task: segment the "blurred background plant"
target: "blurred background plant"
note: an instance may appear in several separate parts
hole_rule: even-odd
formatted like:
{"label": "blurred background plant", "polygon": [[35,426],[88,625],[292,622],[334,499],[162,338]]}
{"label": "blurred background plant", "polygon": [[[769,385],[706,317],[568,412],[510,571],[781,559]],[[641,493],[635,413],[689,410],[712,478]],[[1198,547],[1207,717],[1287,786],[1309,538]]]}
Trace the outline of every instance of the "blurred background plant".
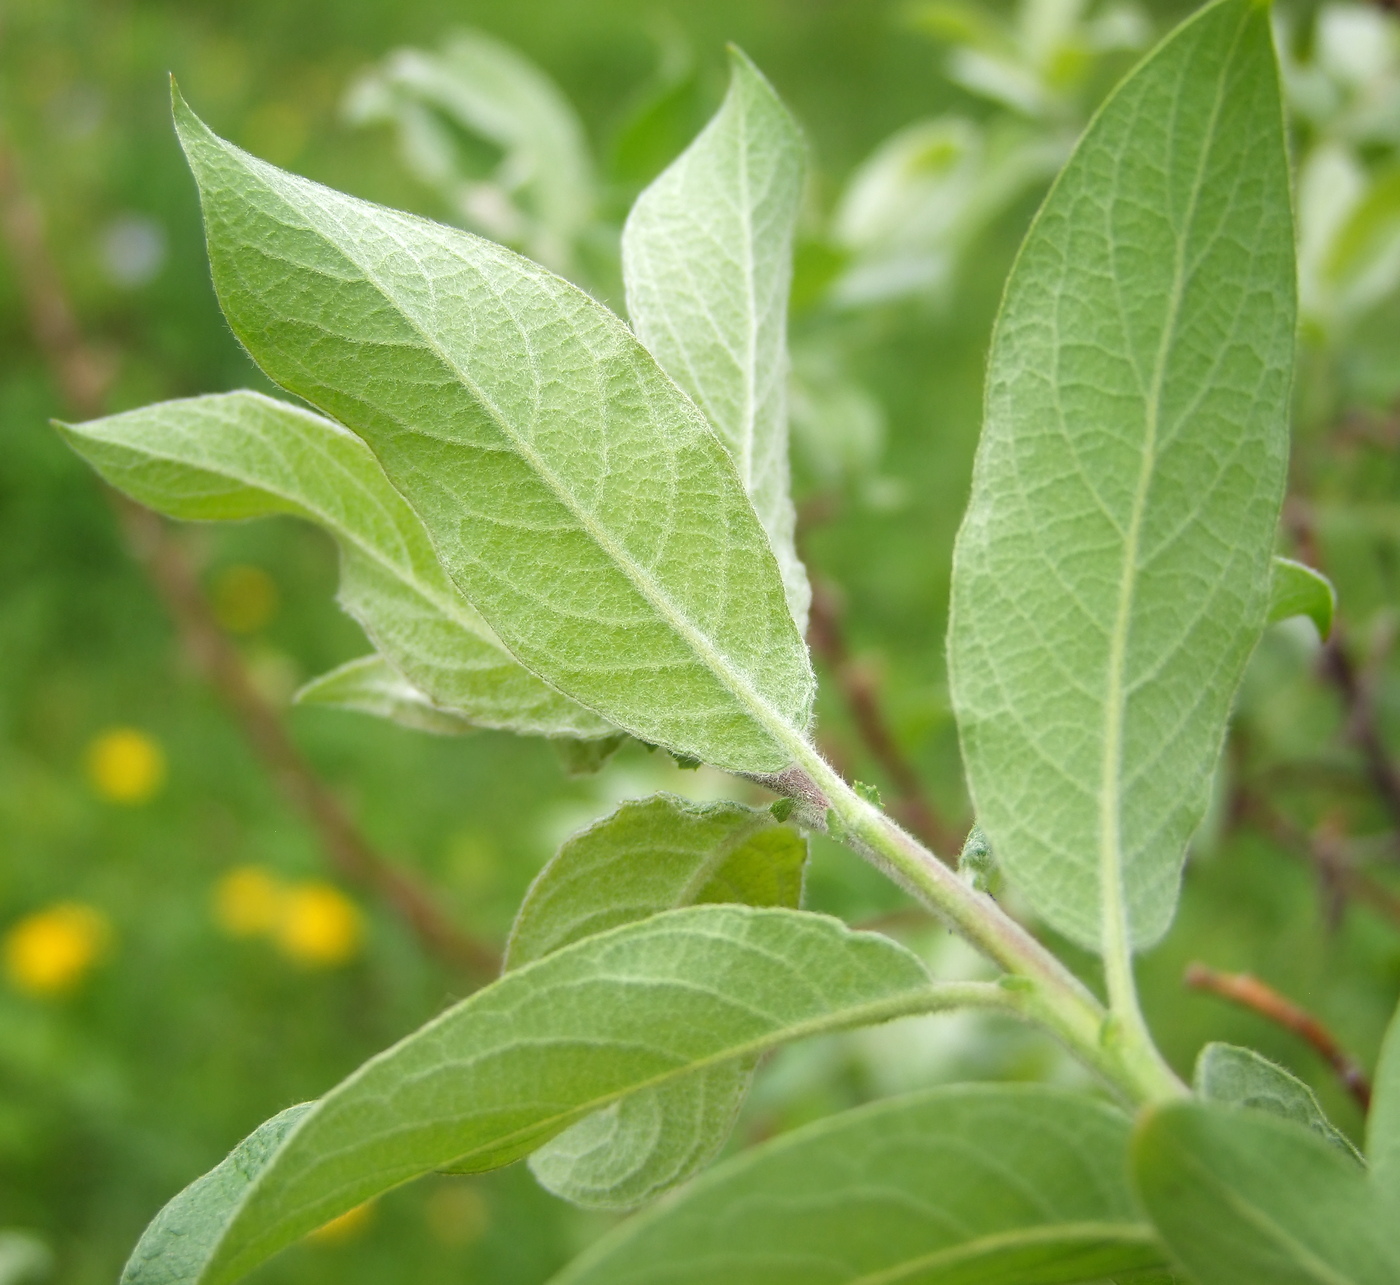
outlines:
{"label": "blurred background plant", "polygon": [[[941,662],[949,560],[976,443],[986,339],[1012,253],[1045,187],[1102,95],[1184,4],[992,3],[599,0],[175,5],[166,1],[10,0],[0,21],[0,407],[0,951],[0,1281],[108,1282],[154,1208],[276,1109],[315,1094],[481,979],[531,877],[565,835],[626,799],[663,787],[702,798],[734,793],[735,783],[626,745],[596,775],[568,776],[546,745],[491,733],[427,738],[371,718],[287,702],[300,683],[364,650],[357,628],[334,608],[335,552],[322,534],[289,520],[173,531],[135,526],[45,426],[47,418],[265,382],[230,337],[211,297],[193,191],[169,129],[163,74],[171,69],[211,124],[263,157],[359,195],[459,223],[534,256],[621,308],[617,237],[630,202],[701,127],[723,91],[725,40],[744,46],[807,126],[812,165],[793,291],[792,416],[803,542],[816,582],[811,639],[823,674],[820,737],[843,771],[879,784],[900,815],[951,855],[970,823]],[[1296,459],[1283,549],[1324,567],[1340,589],[1340,625],[1326,644],[1298,620],[1271,629],[1249,674],[1211,820],[1197,841],[1176,930],[1142,965],[1146,1007],[1179,1068],[1210,1038],[1255,1044],[1313,1083],[1340,1124],[1357,1135],[1362,1114],[1321,1051],[1274,1018],[1185,988],[1187,962],[1250,970],[1317,1016],[1364,1067],[1400,989],[1400,685],[1393,656],[1400,541],[1400,28],[1379,6],[1280,2],[1278,21],[1296,130],[1303,318]],[[519,1165],[490,1177],[422,1182],[344,1217],[265,1270],[263,1280],[541,1282],[604,1224],[544,1195]],[[1079,1072],[1042,1040],[987,1017],[958,1014],[799,1045],[770,1060],[737,1134],[748,1141],[869,1097],[956,1077],[1071,1079]],[[852,858],[815,841],[807,904],[901,935],[946,976],[975,976],[979,963]]]}

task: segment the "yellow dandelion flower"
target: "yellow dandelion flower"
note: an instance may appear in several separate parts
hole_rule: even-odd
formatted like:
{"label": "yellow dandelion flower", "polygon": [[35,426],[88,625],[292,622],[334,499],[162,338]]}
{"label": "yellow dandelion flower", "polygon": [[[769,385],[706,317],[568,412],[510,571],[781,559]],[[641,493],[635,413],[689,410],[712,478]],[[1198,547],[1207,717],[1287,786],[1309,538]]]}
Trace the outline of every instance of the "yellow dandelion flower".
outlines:
{"label": "yellow dandelion flower", "polygon": [[147,801],[159,791],[165,779],[165,756],[159,744],[150,735],[135,728],[120,727],[108,729],[96,736],[88,747],[86,762],[89,779],[97,794],[108,801],[126,804],[138,804]]}
{"label": "yellow dandelion flower", "polygon": [[276,941],[285,954],[299,963],[313,967],[330,967],[345,963],[357,953],[361,942],[363,928],[360,913],[354,903],[332,885],[319,882],[309,882],[287,888],[283,901],[281,917],[276,930]]}
{"label": "yellow dandelion flower", "polygon": [[112,939],[108,918],[95,908],[81,903],[65,902],[31,914],[12,926],[5,936],[3,946],[5,972],[12,986],[21,992],[40,997],[60,996],[74,990],[100,958]]}
{"label": "yellow dandelion flower", "polygon": [[356,1238],[363,1233],[372,1222],[374,1214],[374,1202],[368,1201],[332,1219],[307,1235],[306,1239],[318,1244],[329,1245],[340,1244]]}
{"label": "yellow dandelion flower", "polygon": [[221,878],[215,888],[214,903],[214,916],[221,929],[230,936],[240,938],[274,933],[283,918],[286,889],[275,874],[260,866],[242,866],[230,871]]}
{"label": "yellow dandelion flower", "polygon": [[231,632],[242,634],[254,633],[267,625],[276,614],[279,604],[279,593],[276,585],[267,572],[255,566],[240,564],[225,568],[215,579],[212,589],[212,603],[216,617],[221,625]]}

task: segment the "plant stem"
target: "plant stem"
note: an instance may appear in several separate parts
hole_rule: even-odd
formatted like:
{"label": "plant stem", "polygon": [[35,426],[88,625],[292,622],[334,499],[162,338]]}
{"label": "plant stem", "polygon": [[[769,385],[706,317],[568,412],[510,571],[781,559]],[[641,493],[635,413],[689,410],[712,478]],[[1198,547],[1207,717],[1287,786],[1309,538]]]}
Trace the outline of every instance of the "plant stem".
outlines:
{"label": "plant stem", "polygon": [[804,738],[794,735],[786,739],[798,768],[764,783],[801,801],[804,821],[822,826],[912,894],[977,949],[1006,970],[1003,986],[1024,992],[1020,1010],[1052,1031],[1072,1052],[1130,1102],[1137,1105],[1183,1097],[1189,1091],[1165,1063],[1146,1030],[1112,1019],[1092,993],[1049,951],[987,895],[974,889],[889,817],[857,794]]}

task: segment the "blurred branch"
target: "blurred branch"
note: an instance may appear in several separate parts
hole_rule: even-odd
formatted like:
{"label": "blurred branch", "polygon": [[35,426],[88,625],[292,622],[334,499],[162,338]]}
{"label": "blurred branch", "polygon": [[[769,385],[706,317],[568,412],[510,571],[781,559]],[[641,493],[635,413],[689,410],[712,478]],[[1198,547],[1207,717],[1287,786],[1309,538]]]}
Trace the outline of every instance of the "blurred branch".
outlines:
{"label": "blurred branch", "polygon": [[1343,1085],[1364,1111],[1370,1110],[1371,1084],[1360,1066],[1345,1052],[1329,1029],[1318,1019],[1251,975],[1221,972],[1199,963],[1191,963],[1187,969],[1183,980],[1191,988],[1216,995],[1251,1010],[1303,1039],[1331,1066]]}
{"label": "blurred branch", "polygon": [[[296,747],[275,708],[257,691],[238,650],[218,625],[187,556],[160,516],[109,488],[107,493],[130,553],[146,573],[176,627],[182,645],[198,671],[233,713],[250,745],[288,801],[311,824],[330,863],[343,877],[377,896],[407,923],[424,947],[453,966],[489,977],[500,968],[497,953],[458,930],[414,879],[381,855],[358,830],[341,804]],[[114,357],[86,341],[47,243],[41,207],[21,182],[12,148],[0,133],[0,229],[28,310],[33,338],[71,412],[82,419],[100,416],[115,370]]]}
{"label": "blurred branch", "polygon": [[953,864],[961,847],[961,838],[934,808],[926,796],[919,775],[892,734],[880,701],[878,686],[870,671],[851,656],[844,632],[842,612],[836,590],[829,582],[814,574],[807,640],[815,654],[821,658],[833,677],[861,739],[898,792],[889,810],[946,861]]}
{"label": "blurred branch", "polygon": [[[1377,712],[1375,675],[1358,672],[1350,652],[1346,625],[1339,613],[1323,646],[1319,663],[1319,674],[1335,688],[1342,700],[1346,716],[1346,735],[1362,754],[1373,790],[1390,817],[1392,826],[1400,829],[1400,772],[1381,736]],[[1324,571],[1310,507],[1303,501],[1293,497],[1285,506],[1285,520],[1305,561]]]}

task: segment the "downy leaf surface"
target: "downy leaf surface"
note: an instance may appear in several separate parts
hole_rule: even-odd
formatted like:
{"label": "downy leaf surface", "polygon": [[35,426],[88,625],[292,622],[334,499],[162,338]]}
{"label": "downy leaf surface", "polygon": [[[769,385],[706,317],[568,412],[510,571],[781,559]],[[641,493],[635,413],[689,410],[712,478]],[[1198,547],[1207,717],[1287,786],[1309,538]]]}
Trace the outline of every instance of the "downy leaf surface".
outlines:
{"label": "downy leaf surface", "polygon": [[420,690],[412,685],[377,652],[348,662],[306,683],[295,693],[294,704],[318,705],[367,714],[397,722],[412,729],[439,735],[462,735],[475,730],[475,725],[462,714],[437,706]]}
{"label": "downy leaf surface", "polygon": [[[587,936],[671,909],[712,902],[796,908],[801,898],[807,843],[792,827],[777,823],[770,812],[728,802],[703,804],[663,794],[622,804],[614,813],[565,842],[534,882],[518,914],[507,951],[505,968],[512,969]],[[628,1096],[572,1126],[530,1155],[529,1166],[543,1187],[577,1204],[606,1209],[631,1209],[684,1180],[710,1162],[728,1138],[752,1077],[754,1059],[730,1061]]]}
{"label": "downy leaf surface", "polygon": [[1184,1101],[1154,1110],[1139,1127],[1133,1145],[1133,1174],[1142,1203],[1171,1252],[1201,1285],[1384,1285],[1400,1280],[1400,1242],[1394,1208],[1383,1201],[1380,1189],[1353,1160],[1309,1129],[1265,1114],[1209,1103]]}
{"label": "downy leaf surface", "polygon": [[227,520],[289,513],[315,522],[335,538],[341,554],[340,602],[394,666],[433,702],[480,726],[548,736],[602,737],[614,730],[604,719],[549,687],[512,658],[443,571],[421,522],[356,435],[317,414],[255,392],[243,391],[166,402],[82,424],[57,426],[69,444],[111,484],[150,508],[182,520]]}
{"label": "downy leaf surface", "polygon": [[628,311],[634,330],[663,368],[695,400],[731,454],[781,566],[788,603],[800,631],[805,632],[811,591],[794,543],[795,513],[789,489],[787,308],[792,274],[793,240],[803,182],[804,146],[798,127],[767,80],[741,51],[731,48],[729,93],[715,116],[693,142],[638,198],[622,231],[622,261]]}
{"label": "downy leaf surface", "polygon": [[1223,1043],[1210,1043],[1202,1050],[1197,1061],[1194,1079],[1195,1092],[1204,1100],[1263,1112],[1292,1122],[1310,1130],[1355,1160],[1360,1161],[1361,1157],[1349,1140],[1328,1120],[1311,1088],[1286,1070],[1253,1050]]}
{"label": "downy leaf surface", "polygon": [[1088,948],[1103,948],[1106,931],[1141,947],[1161,937],[1174,912],[1185,845],[1204,814],[1233,694],[1264,623],[1270,599],[1271,552],[1285,476],[1295,311],[1294,254],[1287,157],[1268,9],[1254,0],[1217,0],[1179,28],[1123,82],[1095,117],[1033,224],[1012,272],[990,351],[984,427],[968,509],[955,552],[949,640],[950,681],[975,809],[1004,868],[1051,924]]}
{"label": "downy leaf surface", "polygon": [[177,127],[200,189],[215,287],[235,333],[271,378],[361,435],[424,524],[447,573],[517,659],[547,682],[640,738],[734,771],[781,770],[809,720],[814,684],[806,649],[787,610],[779,568],[729,455],[698,411],[618,319],[582,291],[518,255],[468,233],[360,201],[278,170],[216,137],[177,99]]}
{"label": "downy leaf surface", "polygon": [[519,1159],[570,1125],[624,1095],[800,1037],[968,1003],[1006,1005],[1002,988],[982,983],[934,983],[917,957],[887,938],[853,931],[830,917],[789,910],[703,905],[672,911],[574,943],[501,978],[368,1062],[303,1114],[276,1147],[253,1162],[238,1161],[239,1181],[193,1185],[153,1222],[128,1264],[123,1285],[218,1285],[235,1279],[302,1235],[386,1189],[433,1170],[484,1171]]}
{"label": "downy leaf surface", "polygon": [[1110,1106],[1066,1091],[1037,1086],[980,1085],[945,1087],[844,1112],[788,1134],[724,1162],[671,1200],[617,1228],[557,1276],[552,1285],[916,1285],[1043,1285],[1087,1281],[1163,1264],[1165,1255],[1134,1206],[1124,1175],[1129,1122]]}

